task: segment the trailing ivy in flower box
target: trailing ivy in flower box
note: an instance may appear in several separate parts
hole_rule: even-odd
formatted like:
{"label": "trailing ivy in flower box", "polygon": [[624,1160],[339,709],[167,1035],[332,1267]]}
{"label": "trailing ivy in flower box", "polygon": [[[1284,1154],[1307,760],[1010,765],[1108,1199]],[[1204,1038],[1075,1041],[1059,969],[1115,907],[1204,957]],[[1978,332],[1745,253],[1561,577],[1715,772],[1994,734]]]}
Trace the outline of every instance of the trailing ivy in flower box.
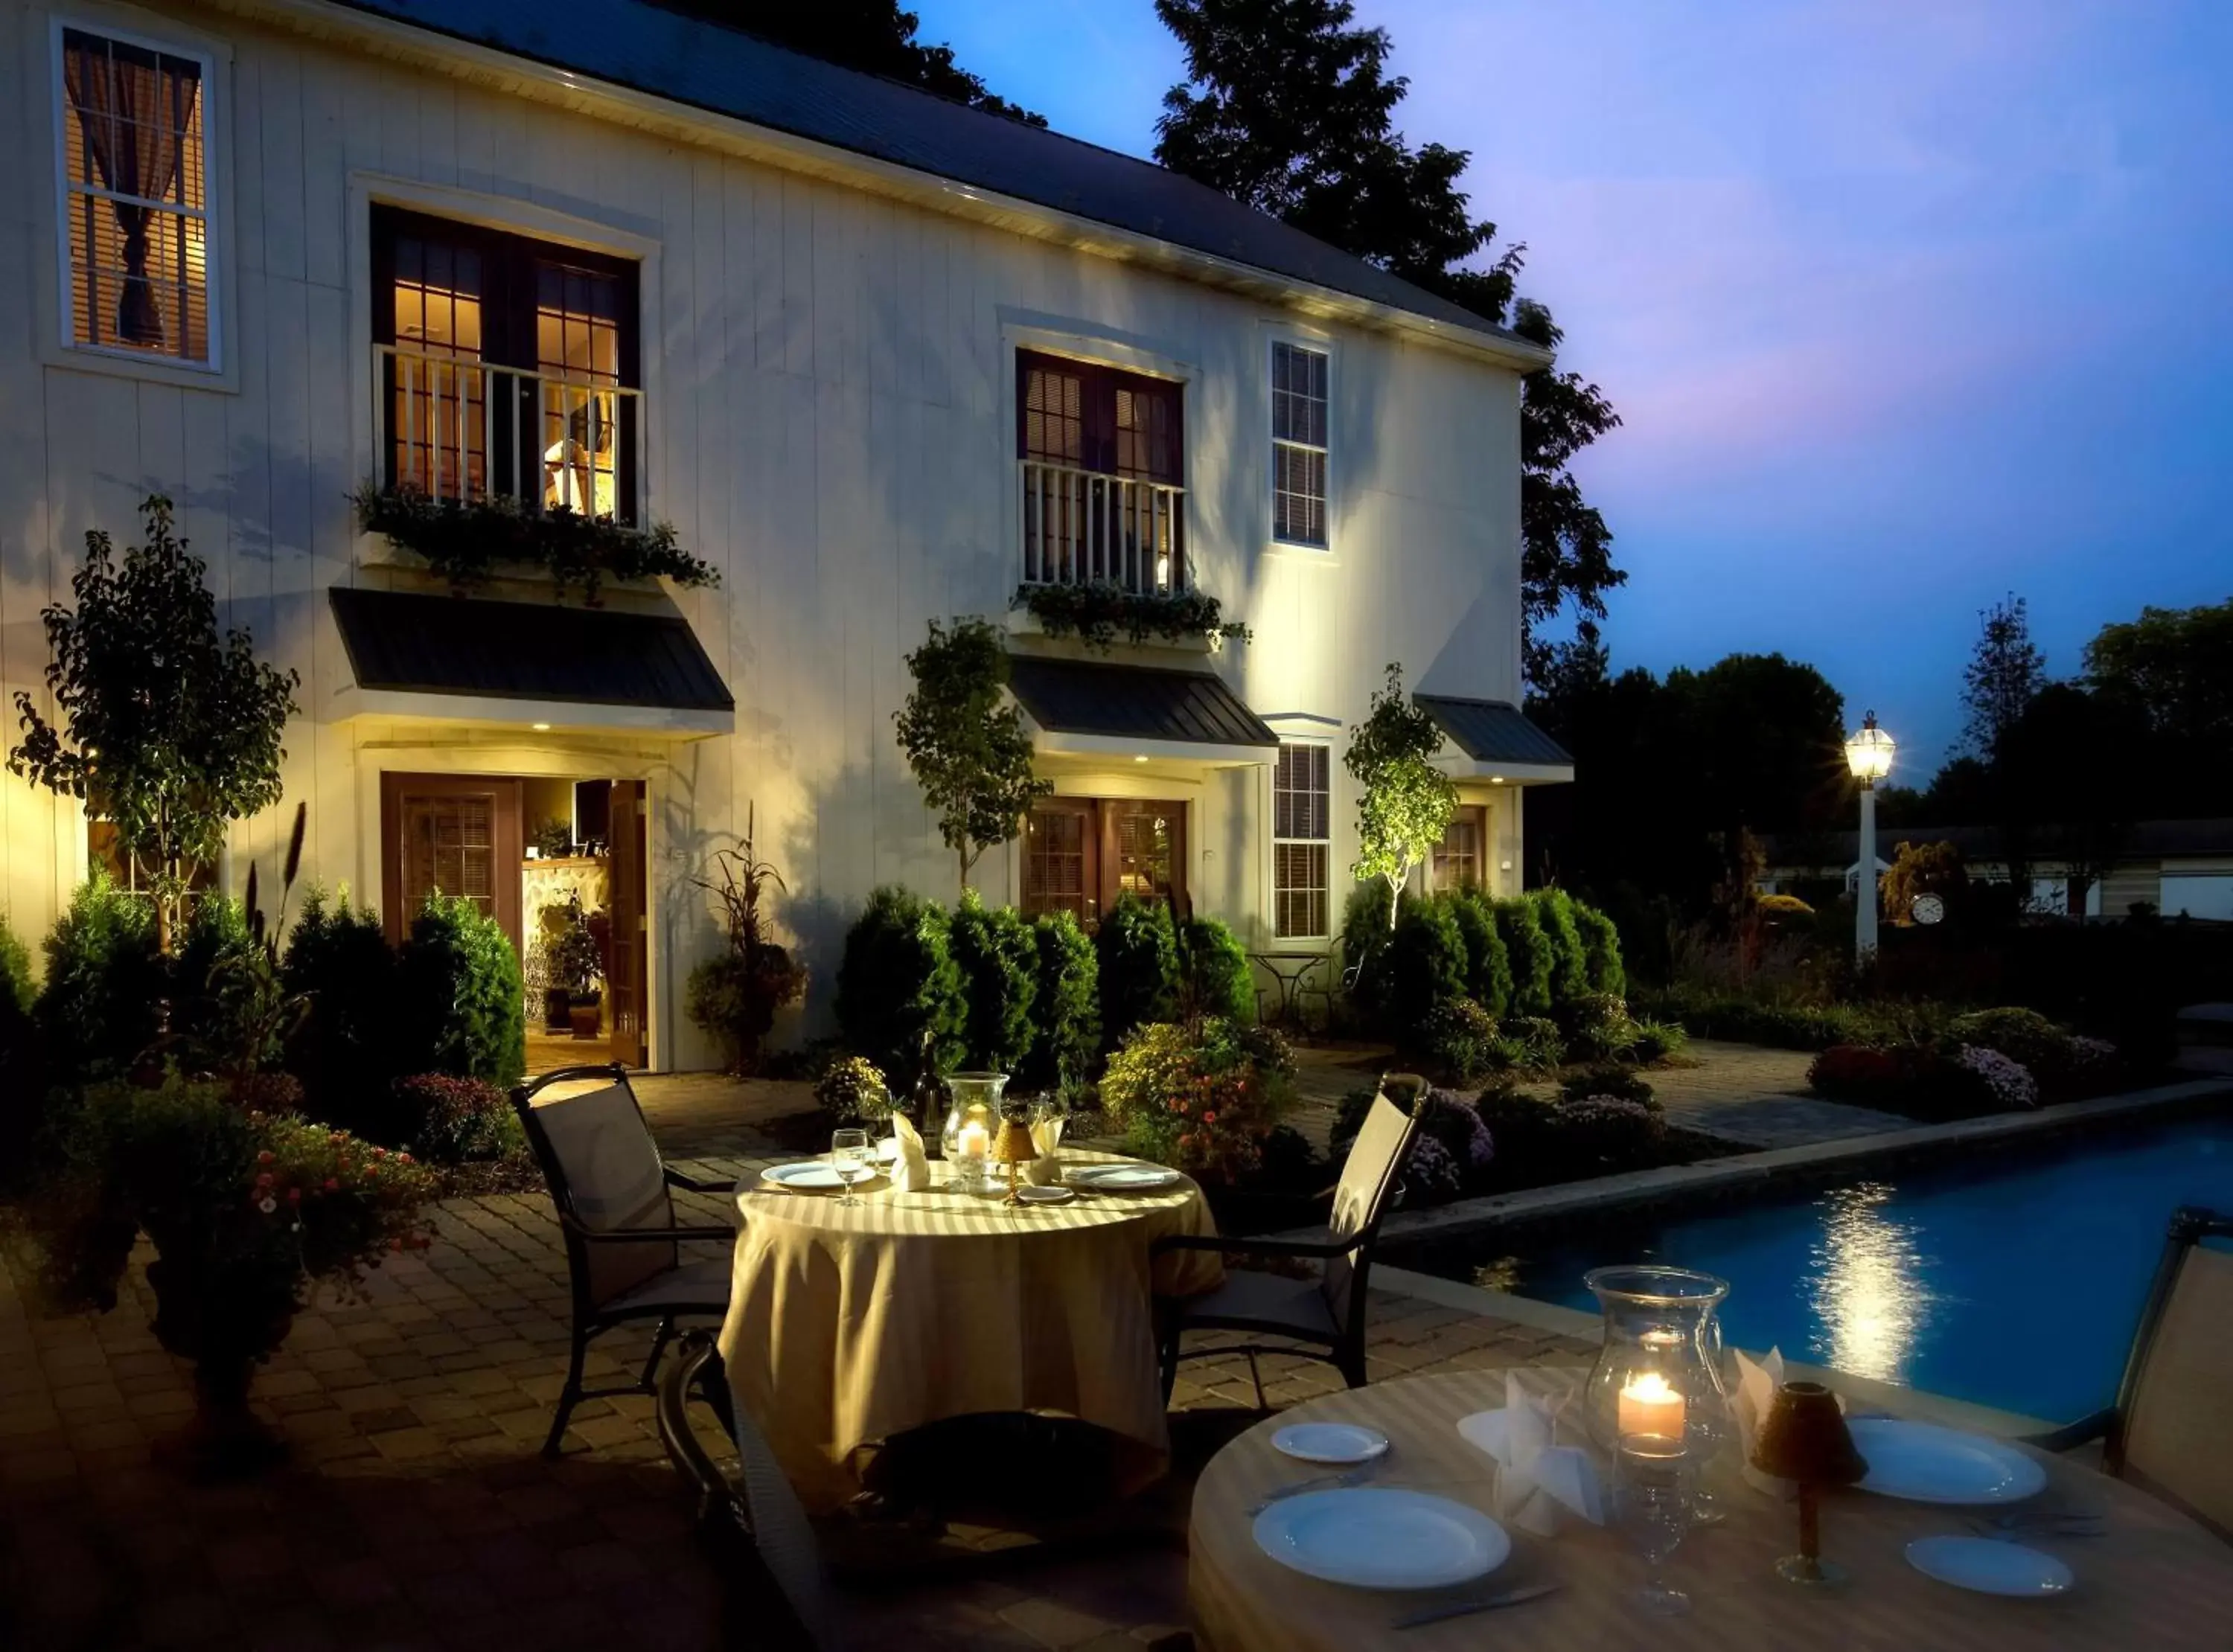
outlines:
{"label": "trailing ivy in flower box", "polygon": [[1220,600],[1197,591],[1135,593],[1109,582],[1094,582],[1081,585],[1019,585],[1010,606],[1028,611],[1050,637],[1077,635],[1091,647],[1106,653],[1121,633],[1136,646],[1153,635],[1174,642],[1200,638],[1217,646],[1227,641],[1248,641],[1252,634],[1247,625],[1222,621]]}
{"label": "trailing ivy in flower box", "polygon": [[468,500],[435,499],[410,486],[381,487],[368,484],[352,496],[361,527],[419,556],[460,591],[483,585],[505,564],[535,564],[548,569],[561,595],[577,587],[588,606],[598,606],[602,582],[664,576],[686,588],[708,587],[719,582],[715,566],[681,550],[672,525],[660,522],[647,530],[556,505],[537,515],[516,499],[500,496]]}

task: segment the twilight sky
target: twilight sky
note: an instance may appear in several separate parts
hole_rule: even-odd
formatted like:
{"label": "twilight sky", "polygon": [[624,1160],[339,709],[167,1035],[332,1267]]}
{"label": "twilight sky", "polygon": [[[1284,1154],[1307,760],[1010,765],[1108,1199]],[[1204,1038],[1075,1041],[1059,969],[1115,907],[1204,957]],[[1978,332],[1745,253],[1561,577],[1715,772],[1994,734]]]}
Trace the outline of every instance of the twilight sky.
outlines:
{"label": "twilight sky", "polygon": [[[1904,744],[1899,778],[1920,784],[1957,732],[1959,673],[1982,607],[2009,590],[2026,596],[2051,673],[2075,673],[2083,643],[2104,621],[2233,595],[2233,0],[1358,0],[1359,18],[1388,28],[1412,92],[1398,114],[1409,138],[1471,149],[1474,209],[1530,248],[1522,290],[1546,301],[1569,335],[1562,363],[1599,381],[1626,421],[1579,466],[1630,574],[1607,628],[1616,667],[1708,664],[1730,650],[1781,651],[1820,666],[1846,695],[1851,720],[1872,706]],[[1072,135],[1144,155],[1181,56],[1146,0],[918,0],[924,40],[950,42],[961,63]]]}

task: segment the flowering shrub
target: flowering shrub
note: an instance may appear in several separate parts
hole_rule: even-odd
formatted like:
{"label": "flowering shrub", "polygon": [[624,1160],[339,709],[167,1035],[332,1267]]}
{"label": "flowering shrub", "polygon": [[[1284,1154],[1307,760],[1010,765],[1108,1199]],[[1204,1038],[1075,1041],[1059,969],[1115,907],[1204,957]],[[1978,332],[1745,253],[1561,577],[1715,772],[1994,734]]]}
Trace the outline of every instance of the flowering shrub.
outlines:
{"label": "flowering shrub", "polygon": [[1948,1037],[1959,1044],[1996,1052],[2042,1077],[2060,1072],[2073,1065],[2071,1033],[2046,1017],[2028,1009],[2011,1006],[1976,1011],[1956,1017],[1948,1026]]}
{"label": "flowering shrub", "polygon": [[1507,1086],[1484,1090],[1476,1105],[1486,1127],[1494,1135],[1499,1150],[1490,1185],[1496,1188],[1535,1187],[1648,1167],[1667,1161],[1668,1151],[1663,1115],[1645,1085],[1632,1081],[1632,1075],[1621,1075],[1626,1094],[1580,1093],[1553,1101],[1540,1099]]}
{"label": "flowering shrub", "polygon": [[893,1111],[893,1102],[883,1072],[866,1057],[848,1055],[831,1063],[813,1086],[817,1104],[834,1119],[847,1123],[885,1118]]}
{"label": "flowering shrub", "polygon": [[1598,1174],[1609,1174],[1655,1161],[1666,1136],[1663,1116],[1655,1104],[1644,1101],[1600,1095],[1561,1102],[1555,1111],[1566,1152],[1585,1162],[1594,1162]]}
{"label": "flowering shrub", "polygon": [[2039,1083],[2021,1064],[2001,1052],[1978,1045],[1963,1044],[1957,1049],[1952,1059],[1955,1065],[1977,1076],[1997,1106],[2008,1111],[2037,1107],[2040,1098]]}
{"label": "flowering shrub", "polygon": [[1556,1019],[1564,1034],[1567,1059],[1603,1061],[1628,1053],[1637,1041],[1638,1030],[1622,998],[1608,993],[1585,992],[1565,1000],[1557,1006]]}
{"label": "flowering shrub", "polygon": [[1558,1066],[1565,1059],[1565,1043],[1559,1024],[1545,1017],[1520,1016],[1508,1018],[1501,1024],[1501,1037],[1509,1044],[1513,1066],[1529,1071],[1546,1071]]}
{"label": "flowering shrub", "polygon": [[446,1165],[505,1158],[524,1148],[524,1131],[505,1091],[487,1081],[431,1072],[397,1080],[394,1086],[398,1115],[415,1151],[427,1161]]}
{"label": "flowering shrub", "polygon": [[1461,997],[1438,1003],[1420,1023],[1416,1036],[1417,1051],[1430,1070],[1458,1084],[1471,1083],[1499,1066],[1508,1051],[1500,1039],[1497,1020],[1475,999]]}
{"label": "flowering shrub", "polygon": [[[1445,1089],[1429,1088],[1420,1094],[1414,1108],[1420,1127],[1413,1150],[1403,1171],[1404,1202],[1412,1207],[1442,1202],[1475,1189],[1496,1156],[1496,1141],[1472,1098]],[[1363,1088],[1350,1092],[1341,1099],[1329,1138],[1330,1154],[1337,1162],[1345,1156],[1378,1095],[1377,1089]]]}
{"label": "flowering shrub", "polygon": [[1196,1023],[1150,1022],[1133,1029],[1110,1059],[1100,1085],[1101,1106],[1132,1151],[1194,1174],[1230,1182],[1260,1164],[1264,1143],[1292,1098],[1293,1061],[1285,1040],[1272,1031],[1213,1017]]}

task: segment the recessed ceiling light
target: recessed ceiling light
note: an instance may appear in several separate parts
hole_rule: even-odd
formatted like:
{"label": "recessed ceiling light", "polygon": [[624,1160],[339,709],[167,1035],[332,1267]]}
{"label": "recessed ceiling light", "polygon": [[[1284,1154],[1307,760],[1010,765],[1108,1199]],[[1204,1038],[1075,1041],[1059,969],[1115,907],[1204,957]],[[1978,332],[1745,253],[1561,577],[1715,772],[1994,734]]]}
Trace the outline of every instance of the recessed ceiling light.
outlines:
{"label": "recessed ceiling light", "polygon": [[1146,764],[1150,759],[1145,755],[1136,755],[1134,760],[1137,764]]}
{"label": "recessed ceiling light", "polygon": [[547,722],[536,722],[531,725],[533,732],[549,732],[552,725]]}
{"label": "recessed ceiling light", "polygon": [[1504,784],[1504,777],[1501,776],[1492,776],[1489,782],[1493,784]]}

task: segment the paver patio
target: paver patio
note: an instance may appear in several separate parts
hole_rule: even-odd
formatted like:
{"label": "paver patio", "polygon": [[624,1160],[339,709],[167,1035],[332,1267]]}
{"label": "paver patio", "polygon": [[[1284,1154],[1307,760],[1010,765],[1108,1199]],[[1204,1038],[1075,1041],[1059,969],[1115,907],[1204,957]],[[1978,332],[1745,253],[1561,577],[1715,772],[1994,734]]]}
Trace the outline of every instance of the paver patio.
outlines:
{"label": "paver patio", "polygon": [[[36,1317],[19,1254],[0,1273],[0,1648],[84,1652],[144,1646],[248,1649],[565,1647],[693,1649],[719,1645],[718,1581],[691,1538],[686,1506],[658,1443],[647,1398],[584,1402],[556,1463],[537,1454],[563,1375],[568,1309],[563,1255],[542,1195],[452,1200],[439,1210],[437,1244],[375,1274],[367,1303],[316,1303],[257,1382],[256,1402],[293,1445],[292,1462],[265,1480],[234,1487],[188,1487],[151,1465],[147,1448],[192,1411],[188,1368],[156,1346],[137,1257],[125,1299],[107,1317]],[[925,1649],[1130,1648],[1168,1642],[1184,1621],[1184,1556],[1169,1547],[1137,1549],[898,1595],[868,1605],[876,1642]],[[1484,1364],[1580,1359],[1581,1343],[1377,1291],[1370,1363],[1375,1378]],[[646,1108],[667,1151],[695,1173],[730,1174],[765,1161],[771,1146],[754,1124],[798,1107],[793,1089],[685,1077],[646,1083]],[[1237,1357],[1191,1362],[1176,1400],[1182,1410],[1253,1406],[1247,1363]],[[1334,1387],[1331,1369],[1298,1358],[1263,1361],[1267,1400],[1286,1406]],[[615,1333],[593,1355],[592,1382],[640,1366],[647,1338]],[[720,1213],[721,1200],[686,1200],[700,1220]]]}

